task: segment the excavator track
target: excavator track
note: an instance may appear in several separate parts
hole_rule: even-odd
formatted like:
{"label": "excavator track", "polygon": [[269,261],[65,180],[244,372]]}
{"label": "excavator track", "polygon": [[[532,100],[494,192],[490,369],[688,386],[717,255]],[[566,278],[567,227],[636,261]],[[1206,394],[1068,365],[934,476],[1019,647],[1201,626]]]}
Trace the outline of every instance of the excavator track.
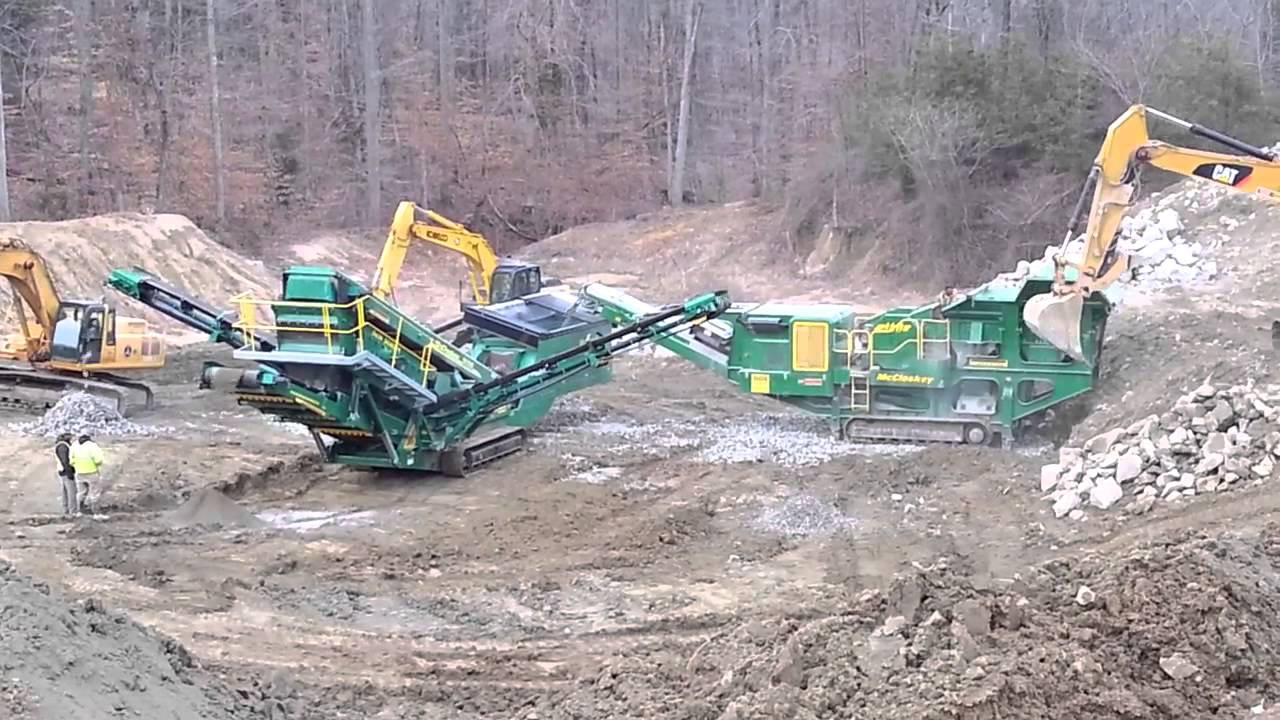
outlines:
{"label": "excavator track", "polygon": [[467,472],[489,463],[524,450],[527,435],[525,430],[504,428],[500,431],[474,436],[463,446],[443,452],[440,458],[440,469],[442,474],[453,477],[463,477]]}
{"label": "excavator track", "polygon": [[122,416],[129,413],[128,390],[142,392],[145,398],[144,405],[148,410],[154,406],[154,396],[152,390],[144,384],[107,374],[98,374],[92,379],[49,371],[0,367],[0,409],[21,411],[40,414],[54,406],[61,397],[68,392],[83,391],[108,400]]}

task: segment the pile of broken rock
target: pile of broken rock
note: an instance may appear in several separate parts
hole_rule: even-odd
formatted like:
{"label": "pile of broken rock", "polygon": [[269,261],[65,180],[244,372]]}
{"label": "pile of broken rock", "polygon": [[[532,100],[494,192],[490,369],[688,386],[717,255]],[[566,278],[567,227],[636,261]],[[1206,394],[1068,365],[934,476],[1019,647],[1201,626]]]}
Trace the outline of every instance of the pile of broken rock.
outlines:
{"label": "pile of broken rock", "polygon": [[1206,383],[1180,398],[1168,412],[1149,416],[1125,428],[1117,428],[1093,437],[1081,448],[1063,447],[1059,452],[1059,462],[1041,467],[1041,490],[1049,494],[1055,517],[1083,518],[1085,505],[1105,510],[1129,496],[1128,510],[1136,515],[1148,512],[1159,501],[1176,501],[1201,494],[1226,491],[1250,483],[1260,483],[1272,476],[1280,457],[1280,386],[1257,387],[1252,384],[1218,388]]}

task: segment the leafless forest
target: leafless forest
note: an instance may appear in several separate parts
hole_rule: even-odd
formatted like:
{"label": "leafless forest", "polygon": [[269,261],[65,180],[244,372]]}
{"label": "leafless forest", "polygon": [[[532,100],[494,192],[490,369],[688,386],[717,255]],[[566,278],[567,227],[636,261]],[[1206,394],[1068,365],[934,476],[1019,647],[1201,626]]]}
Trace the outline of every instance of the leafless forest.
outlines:
{"label": "leafless forest", "polygon": [[969,280],[1057,236],[1106,124],[1128,103],[1142,101],[1261,144],[1275,141],[1273,115],[1280,84],[1280,1],[1253,0],[0,0],[0,33],[8,182],[14,218],[55,218],[117,210],[182,212],[231,243],[253,249],[316,226],[382,226],[399,199],[412,198],[483,230],[506,250],[577,223],[629,217],[668,204],[706,204],[751,199],[778,210],[770,228],[783,249],[802,253],[827,229],[849,257],[883,256],[882,269],[928,270],[950,279]]}

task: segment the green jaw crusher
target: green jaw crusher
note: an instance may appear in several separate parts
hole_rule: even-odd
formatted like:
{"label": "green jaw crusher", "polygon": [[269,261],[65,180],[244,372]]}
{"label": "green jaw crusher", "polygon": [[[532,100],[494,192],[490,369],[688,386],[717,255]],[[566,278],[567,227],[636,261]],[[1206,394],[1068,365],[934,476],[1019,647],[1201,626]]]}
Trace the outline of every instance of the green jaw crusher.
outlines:
{"label": "green jaw crusher", "polygon": [[[746,392],[767,396],[825,418],[847,440],[1012,444],[1020,425],[1029,419],[1094,387],[1110,303],[1101,293],[1087,300],[1081,322],[1086,362],[1074,360],[1039,338],[1022,321],[1022,308],[1028,298],[1048,290],[1052,277],[1001,278],[975,290],[920,307],[902,307],[871,315],[859,315],[852,307],[839,304],[735,303],[722,316],[657,341],[662,347],[722,376]],[[593,285],[583,291],[614,323],[625,323],[652,310],[651,306],[613,288]]]}

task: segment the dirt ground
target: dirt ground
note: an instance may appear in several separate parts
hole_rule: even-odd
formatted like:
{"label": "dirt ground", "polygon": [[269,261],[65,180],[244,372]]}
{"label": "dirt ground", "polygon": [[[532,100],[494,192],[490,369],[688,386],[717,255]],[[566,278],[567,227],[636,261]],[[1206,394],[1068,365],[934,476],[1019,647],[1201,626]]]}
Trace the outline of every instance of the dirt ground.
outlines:
{"label": "dirt ground", "polygon": [[[848,445],[835,441],[821,424],[747,396],[679,361],[630,356],[617,362],[615,382],[566,399],[538,429],[528,451],[458,479],[354,471],[317,464],[310,438],[237,408],[231,399],[193,388],[200,361],[223,356],[200,346],[182,351],[158,379],[158,408],[132,420],[164,429],[159,437],[104,439],[113,485],[103,516],[66,521],[58,517],[52,454],[46,442],[0,429],[0,560],[74,602],[112,609],[180,646],[189,678],[215,700],[197,716],[213,718],[672,718],[738,720],[773,718],[1246,718],[1280,700],[1280,492],[1271,484],[1160,507],[1140,517],[1092,512],[1087,522],[1056,520],[1038,489],[1039,469],[1061,442],[1146,415],[1211,374],[1217,379],[1276,380],[1266,332],[1280,293],[1257,258],[1277,256],[1273,211],[1263,211],[1218,258],[1227,270],[1219,286],[1126,305],[1111,322],[1103,387],[1063,414],[1078,423],[1060,435],[1028,439],[1016,450]],[[18,717],[64,717],[22,686],[0,687],[0,708]]]}

